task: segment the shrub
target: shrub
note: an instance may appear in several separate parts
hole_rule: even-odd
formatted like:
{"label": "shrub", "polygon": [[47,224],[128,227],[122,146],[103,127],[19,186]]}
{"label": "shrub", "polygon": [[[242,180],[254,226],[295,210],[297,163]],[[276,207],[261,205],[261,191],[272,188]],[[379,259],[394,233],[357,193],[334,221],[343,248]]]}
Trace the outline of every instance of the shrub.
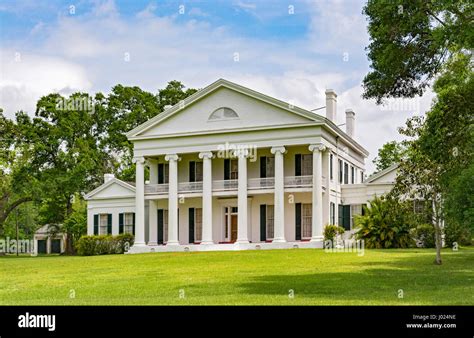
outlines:
{"label": "shrub", "polygon": [[447,223],[444,229],[445,237],[445,245],[448,247],[453,247],[455,242],[459,245],[472,245],[472,236],[471,229],[465,226],[457,224],[457,222],[454,221]]}
{"label": "shrub", "polygon": [[334,242],[334,241],[338,235],[340,235],[344,234],[345,230],[344,228],[337,225],[333,225],[327,224],[329,225],[326,225],[323,232],[324,238],[324,242],[329,241]]}
{"label": "shrub", "polygon": [[94,255],[115,254],[121,254],[128,250],[128,249],[132,244],[133,246],[134,236],[130,234],[122,234],[117,236],[105,235],[82,236],[76,243],[76,249],[78,254],[86,256]]}
{"label": "shrub", "polygon": [[364,240],[365,248],[406,248],[412,245],[413,241],[410,232],[413,222],[410,215],[403,204],[395,200],[376,197],[374,200],[370,201],[369,206],[364,208],[364,215],[359,215],[355,217],[355,224],[358,229],[355,234],[356,240]]}
{"label": "shrub", "polygon": [[414,232],[413,236],[416,242],[420,245],[425,248],[436,248],[435,233],[434,225],[425,223],[426,224],[421,224],[416,227],[413,232]]}

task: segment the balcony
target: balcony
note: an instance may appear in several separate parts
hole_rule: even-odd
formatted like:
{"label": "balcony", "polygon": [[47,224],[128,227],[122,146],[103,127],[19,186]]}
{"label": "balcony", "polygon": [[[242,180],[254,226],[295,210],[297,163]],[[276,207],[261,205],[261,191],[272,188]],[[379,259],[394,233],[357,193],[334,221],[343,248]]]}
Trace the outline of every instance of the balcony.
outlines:
{"label": "balcony", "polygon": [[[312,186],[312,176],[284,176],[284,188],[308,188]],[[268,178],[252,178],[248,179],[248,190],[258,190],[273,189],[275,184],[274,177]],[[212,188],[213,192],[232,191],[236,191],[238,188],[238,179],[233,179],[231,180],[214,180]],[[202,192],[202,182],[182,182],[178,184],[178,193],[198,193]],[[145,194],[167,194],[169,189],[169,184],[145,184]],[[325,187],[326,177],[322,176],[323,187]]]}

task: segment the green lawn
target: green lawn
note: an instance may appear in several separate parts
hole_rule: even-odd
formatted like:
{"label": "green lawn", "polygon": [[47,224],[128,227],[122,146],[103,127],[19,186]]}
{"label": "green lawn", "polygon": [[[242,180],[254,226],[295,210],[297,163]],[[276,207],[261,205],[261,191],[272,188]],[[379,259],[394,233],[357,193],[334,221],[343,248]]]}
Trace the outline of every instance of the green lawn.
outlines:
{"label": "green lawn", "polygon": [[[167,253],[86,257],[0,257],[0,304],[28,305],[33,304],[71,305],[150,304],[274,304],[355,305],[381,304],[406,305],[411,304],[444,305],[457,304],[474,305],[474,248],[463,248],[456,252],[443,250],[444,265],[438,267],[433,264],[434,250],[417,249],[403,250],[366,250],[365,255],[360,257],[355,253],[327,253],[322,250],[307,249],[287,250],[193,253]],[[294,290],[294,298],[289,297],[289,290]],[[398,297],[399,289],[403,290],[403,298]],[[75,299],[69,296],[75,291]]]}

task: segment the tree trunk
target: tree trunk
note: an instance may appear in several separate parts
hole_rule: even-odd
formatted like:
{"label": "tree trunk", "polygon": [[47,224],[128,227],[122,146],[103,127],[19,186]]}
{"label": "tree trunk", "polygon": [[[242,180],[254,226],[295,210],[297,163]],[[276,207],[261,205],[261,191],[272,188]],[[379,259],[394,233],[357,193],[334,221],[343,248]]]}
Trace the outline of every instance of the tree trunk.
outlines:
{"label": "tree trunk", "polygon": [[436,254],[436,258],[434,262],[437,266],[442,264],[441,252],[442,246],[442,234],[441,223],[439,206],[434,202],[433,203],[433,211],[434,215],[433,215],[435,231],[435,236]]}

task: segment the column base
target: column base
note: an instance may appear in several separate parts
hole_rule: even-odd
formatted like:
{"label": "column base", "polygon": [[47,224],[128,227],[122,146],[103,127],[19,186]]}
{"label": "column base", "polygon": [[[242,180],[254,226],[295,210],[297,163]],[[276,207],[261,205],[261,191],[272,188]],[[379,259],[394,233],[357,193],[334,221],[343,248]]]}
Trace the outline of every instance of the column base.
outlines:
{"label": "column base", "polygon": [[310,241],[311,242],[319,242],[323,240],[324,238],[324,236],[313,236]]}
{"label": "column base", "polygon": [[148,242],[147,245],[150,246],[156,246],[159,244],[156,242]]}
{"label": "column base", "polygon": [[168,241],[166,245],[169,246],[174,246],[179,245],[181,244],[177,241]]}
{"label": "column base", "polygon": [[248,244],[251,243],[247,240],[238,240],[234,243],[237,244]]}
{"label": "column base", "polygon": [[287,242],[285,238],[275,238],[277,239],[273,239],[272,243],[285,243]]}
{"label": "column base", "polygon": [[146,243],[144,242],[134,242],[133,246],[146,246]]}

